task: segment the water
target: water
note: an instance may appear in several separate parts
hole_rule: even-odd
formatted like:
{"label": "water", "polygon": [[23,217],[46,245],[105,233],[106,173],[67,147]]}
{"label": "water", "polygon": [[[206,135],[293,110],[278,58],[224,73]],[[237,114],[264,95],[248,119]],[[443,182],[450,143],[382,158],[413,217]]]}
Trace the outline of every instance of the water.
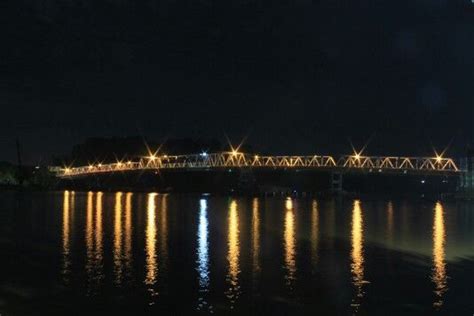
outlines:
{"label": "water", "polygon": [[374,198],[358,200],[334,199],[237,198],[189,195],[173,195],[134,193],[66,192],[49,193],[0,193],[0,244],[2,255],[0,274],[0,315],[103,314],[171,314],[175,315],[204,314],[342,314],[472,314],[474,310],[474,204]]}

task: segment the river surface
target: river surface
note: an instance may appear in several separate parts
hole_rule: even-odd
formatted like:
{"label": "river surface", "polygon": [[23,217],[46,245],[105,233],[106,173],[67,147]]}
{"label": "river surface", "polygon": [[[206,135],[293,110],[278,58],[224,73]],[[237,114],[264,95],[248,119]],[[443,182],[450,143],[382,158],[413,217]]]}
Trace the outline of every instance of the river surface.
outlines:
{"label": "river surface", "polygon": [[0,192],[0,312],[1,316],[18,315],[160,314],[165,315],[214,314],[303,315],[313,314],[364,315],[440,314],[473,315],[474,308],[474,204],[464,203],[379,198],[375,196],[359,200],[268,197],[259,198],[115,192],[81,192],[65,191],[45,193]]}

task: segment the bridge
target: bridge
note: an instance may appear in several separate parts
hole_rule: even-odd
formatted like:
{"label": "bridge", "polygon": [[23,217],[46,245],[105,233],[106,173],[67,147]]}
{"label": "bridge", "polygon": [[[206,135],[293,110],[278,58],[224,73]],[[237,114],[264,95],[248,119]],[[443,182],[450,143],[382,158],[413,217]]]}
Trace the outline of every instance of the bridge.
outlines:
{"label": "bridge", "polygon": [[189,170],[212,170],[237,168],[268,169],[301,169],[324,170],[335,172],[349,172],[353,171],[374,172],[385,172],[405,174],[409,173],[450,175],[462,173],[452,158],[446,158],[439,155],[432,157],[406,157],[384,156],[363,156],[359,154],[339,156],[340,157],[315,155],[295,156],[260,156],[240,152],[234,151],[215,153],[205,153],[186,155],[152,155],[140,158],[134,161],[121,161],[105,164],[101,163],[75,167],[54,167],[50,170],[54,172],[58,178],[68,178],[107,173],[143,170],[168,170],[172,169]]}

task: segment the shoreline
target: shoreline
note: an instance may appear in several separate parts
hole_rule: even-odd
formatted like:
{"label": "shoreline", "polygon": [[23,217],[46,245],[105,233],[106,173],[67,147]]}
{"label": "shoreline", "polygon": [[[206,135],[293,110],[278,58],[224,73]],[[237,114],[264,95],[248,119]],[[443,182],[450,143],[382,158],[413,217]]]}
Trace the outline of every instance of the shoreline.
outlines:
{"label": "shoreline", "polygon": [[161,190],[151,187],[147,189],[141,188],[93,188],[89,189],[68,187],[44,188],[33,188],[14,186],[0,186],[0,194],[6,192],[29,193],[55,193],[67,191],[80,193],[93,192],[102,192],[106,193],[123,192],[129,192],[141,194],[153,193],[189,196],[195,196],[244,197],[251,198],[255,197],[266,198],[288,198],[305,199],[309,198],[328,199],[332,198],[341,199],[349,198],[352,199],[369,199],[375,197],[389,199],[397,198],[423,200],[454,200],[462,202],[474,200],[474,195],[467,195],[465,197],[457,192],[448,192],[440,194],[436,192],[423,193],[405,192],[358,192],[344,191],[340,192],[320,191],[295,191],[291,192],[287,191],[275,192],[237,191],[238,190],[228,192],[216,191],[212,192],[198,191]]}

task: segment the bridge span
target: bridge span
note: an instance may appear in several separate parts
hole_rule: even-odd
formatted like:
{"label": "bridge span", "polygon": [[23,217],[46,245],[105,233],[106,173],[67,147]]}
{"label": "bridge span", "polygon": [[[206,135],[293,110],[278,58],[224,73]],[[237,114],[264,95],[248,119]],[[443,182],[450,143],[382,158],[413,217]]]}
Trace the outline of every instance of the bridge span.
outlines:
{"label": "bridge span", "polygon": [[191,154],[187,155],[152,155],[134,160],[102,164],[101,163],[75,167],[50,167],[51,171],[55,172],[57,177],[64,178],[84,176],[105,173],[144,170],[168,170],[172,169],[191,170],[208,170],[221,169],[244,168],[260,169],[264,168],[271,169],[306,169],[325,170],[335,172],[349,172],[353,171],[376,172],[385,172],[405,174],[409,173],[450,175],[462,172],[457,166],[453,159],[439,156],[433,157],[412,157],[378,156],[346,155],[337,157],[333,156],[310,155],[300,156],[261,156],[233,151],[228,152]]}

